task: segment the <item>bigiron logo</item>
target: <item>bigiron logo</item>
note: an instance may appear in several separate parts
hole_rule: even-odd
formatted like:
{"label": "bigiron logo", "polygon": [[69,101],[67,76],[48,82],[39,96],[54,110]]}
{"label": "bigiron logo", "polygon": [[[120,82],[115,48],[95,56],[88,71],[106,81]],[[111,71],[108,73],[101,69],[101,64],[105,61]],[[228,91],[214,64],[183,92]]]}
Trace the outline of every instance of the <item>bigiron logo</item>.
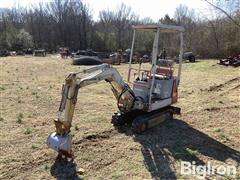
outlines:
{"label": "bigiron logo", "polygon": [[181,161],[181,175],[196,175],[199,179],[203,179],[207,176],[216,175],[232,175],[234,178],[236,175],[236,166],[232,165],[211,165],[211,162],[207,162],[207,164],[203,165],[196,165],[196,162],[194,161],[190,162],[186,161]]}

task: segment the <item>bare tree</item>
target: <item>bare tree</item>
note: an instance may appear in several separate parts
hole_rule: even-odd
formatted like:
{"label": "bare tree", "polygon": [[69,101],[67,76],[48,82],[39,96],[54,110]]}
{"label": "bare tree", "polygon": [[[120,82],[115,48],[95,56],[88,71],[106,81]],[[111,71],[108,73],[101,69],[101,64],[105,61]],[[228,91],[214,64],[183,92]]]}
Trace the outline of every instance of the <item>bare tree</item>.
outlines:
{"label": "bare tree", "polygon": [[123,47],[123,41],[125,37],[125,40],[130,38],[125,36],[127,33],[131,28],[131,23],[134,19],[135,16],[130,7],[127,7],[123,2],[114,14],[114,22],[116,30],[117,43],[117,47],[120,49],[124,48]]}
{"label": "bare tree", "polygon": [[[233,18],[232,17],[229,13],[222,8],[216,5],[208,0],[203,0],[206,2],[210,5],[216,9],[220,11],[224,14],[236,25],[240,28],[240,24]],[[238,5],[239,7],[239,4]]]}
{"label": "bare tree", "polygon": [[[101,51],[114,51],[121,49],[129,48],[133,31],[131,27],[134,24],[156,24],[159,22],[155,22],[149,18],[143,18],[141,21],[128,6],[122,4],[114,10],[104,10],[100,12],[98,21],[93,21],[89,7],[84,4],[81,0],[51,0],[53,1],[38,4],[28,9],[21,8],[5,9],[0,9],[0,48],[4,48],[11,49],[16,48],[16,42],[27,42],[28,37],[32,37],[34,48],[45,48],[49,50],[56,50],[61,46],[66,46],[74,50],[90,48]],[[192,51],[204,57],[217,57],[226,54],[236,53],[240,51],[240,30],[239,26],[240,20],[240,12],[239,7],[240,3],[236,0],[231,0],[227,1],[221,0],[205,0],[225,11],[235,22],[235,23],[224,13],[220,10],[216,8],[212,13],[214,13],[214,18],[197,18],[200,16],[194,11],[185,6],[181,5],[177,7],[173,18],[167,15],[160,19],[160,23],[171,24],[177,24],[185,27],[186,33],[184,33],[185,43],[185,51]],[[178,37],[165,34],[161,36],[162,40],[161,49],[163,46],[168,47],[168,54],[177,55],[176,52]],[[144,43],[136,42],[136,46],[142,51],[150,51],[152,44],[152,38],[153,34],[142,33],[137,35]],[[18,36],[21,29],[24,29],[22,36]],[[18,48],[24,48],[32,43],[24,43],[27,45]],[[26,37],[21,40],[19,41],[19,37]]]}

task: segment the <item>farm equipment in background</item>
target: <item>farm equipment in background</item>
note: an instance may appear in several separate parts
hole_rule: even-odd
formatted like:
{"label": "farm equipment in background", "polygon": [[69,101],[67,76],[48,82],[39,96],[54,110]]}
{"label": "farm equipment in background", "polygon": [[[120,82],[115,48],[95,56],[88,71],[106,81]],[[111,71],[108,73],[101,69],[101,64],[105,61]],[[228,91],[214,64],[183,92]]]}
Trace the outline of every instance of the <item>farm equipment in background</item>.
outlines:
{"label": "farm equipment in background", "polygon": [[[187,60],[190,62],[195,62],[196,60],[196,56],[191,52],[184,52],[182,57],[184,61]],[[175,57],[175,62],[178,63],[179,63],[179,57]]]}
{"label": "farm equipment in background", "polygon": [[231,66],[236,67],[240,66],[240,54],[236,54],[236,55],[226,57],[228,58],[221,59],[219,60],[218,64],[227,66]]}
{"label": "farm equipment in background", "polygon": [[101,59],[96,56],[82,56],[78,57],[72,58],[71,63],[73,65],[98,65],[103,63]]}
{"label": "farm equipment in background", "polygon": [[38,56],[45,57],[46,55],[46,50],[44,49],[35,49],[33,52],[33,56]]}
{"label": "farm equipment in background", "polygon": [[185,60],[189,60],[189,62],[195,62],[195,55],[191,52],[184,52],[183,55],[183,59]]}
{"label": "farm equipment in background", "polygon": [[[47,145],[52,149],[58,152],[60,156],[72,157],[72,140],[70,132],[70,129],[72,125],[72,120],[77,99],[79,89],[98,82],[104,80],[110,84],[113,93],[117,101],[117,104],[119,111],[112,115],[112,124],[115,126],[130,124],[134,132],[140,133],[164,121],[172,118],[173,114],[180,114],[180,108],[171,106],[173,104],[177,102],[178,96],[178,87],[180,82],[183,48],[183,35],[184,27],[178,26],[160,24],[158,25],[145,25],[133,26],[133,37],[128,70],[128,77],[127,82],[124,81],[119,73],[115,68],[108,64],[103,64],[95,66],[75,72],[69,74],[65,81],[62,91],[62,97],[56,120],[54,121],[56,129],[56,131],[50,134],[47,139]],[[142,63],[139,63],[139,68],[132,68],[132,64],[136,31],[151,31],[155,33],[153,45],[151,64],[151,68],[147,69],[142,69]],[[180,35],[180,54],[177,75],[174,75],[173,60],[163,59],[158,59],[157,56],[159,49],[159,36],[160,32],[178,32]],[[85,74],[87,73],[93,73],[85,77],[80,77],[81,74]]]}
{"label": "farm equipment in background", "polygon": [[66,59],[71,56],[71,52],[70,52],[69,48],[65,47],[61,47],[60,49],[59,47],[59,52],[61,56],[62,59]]}
{"label": "farm equipment in background", "polygon": [[102,58],[106,56],[107,53],[104,53],[96,52],[90,49],[86,49],[88,50],[79,50],[75,53],[72,53],[71,56],[72,57],[71,64],[74,65],[98,65],[103,63]]}
{"label": "farm equipment in background", "polygon": [[10,55],[9,51],[5,49],[0,49],[0,57],[6,57]]}

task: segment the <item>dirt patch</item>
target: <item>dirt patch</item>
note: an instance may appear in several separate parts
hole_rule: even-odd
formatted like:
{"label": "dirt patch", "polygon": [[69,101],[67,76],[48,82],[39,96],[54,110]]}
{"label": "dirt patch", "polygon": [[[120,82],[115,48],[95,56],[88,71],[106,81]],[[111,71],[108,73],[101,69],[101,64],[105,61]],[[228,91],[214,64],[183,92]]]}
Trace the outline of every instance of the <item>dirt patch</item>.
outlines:
{"label": "dirt patch", "polygon": [[238,82],[238,85],[232,88],[234,89],[238,88],[240,85],[239,86],[240,81],[240,77],[236,77],[238,78],[234,78],[228,81],[227,81],[222,84],[217,85],[213,86],[210,86],[209,89],[206,90],[210,92],[215,91],[221,91],[222,89],[223,88],[228,85],[232,85],[231,84],[236,82],[237,84]]}
{"label": "dirt patch", "polygon": [[96,142],[106,139],[113,137],[113,136],[118,134],[118,132],[116,130],[112,129],[113,130],[109,130],[101,132],[102,133],[88,135],[84,137],[80,140],[79,141],[72,143],[76,145],[79,144],[80,144],[87,141]]}
{"label": "dirt patch", "polygon": [[235,106],[231,106],[217,107],[206,108],[203,110],[207,111],[211,111],[209,112],[214,111],[219,111],[223,109],[231,109],[236,108],[236,109],[240,108],[240,105],[233,105]]}

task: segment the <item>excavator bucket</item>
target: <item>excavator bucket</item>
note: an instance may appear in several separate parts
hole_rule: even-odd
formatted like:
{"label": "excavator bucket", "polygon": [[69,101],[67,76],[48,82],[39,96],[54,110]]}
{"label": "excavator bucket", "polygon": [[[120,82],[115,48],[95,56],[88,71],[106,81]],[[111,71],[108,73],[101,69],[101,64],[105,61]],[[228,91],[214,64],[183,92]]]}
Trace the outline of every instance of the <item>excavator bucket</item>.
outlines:
{"label": "excavator bucket", "polygon": [[61,155],[65,155],[67,157],[71,157],[72,159],[72,138],[70,134],[64,135],[59,135],[54,132],[49,135],[47,139],[47,143],[48,147],[58,152],[60,156]]}

